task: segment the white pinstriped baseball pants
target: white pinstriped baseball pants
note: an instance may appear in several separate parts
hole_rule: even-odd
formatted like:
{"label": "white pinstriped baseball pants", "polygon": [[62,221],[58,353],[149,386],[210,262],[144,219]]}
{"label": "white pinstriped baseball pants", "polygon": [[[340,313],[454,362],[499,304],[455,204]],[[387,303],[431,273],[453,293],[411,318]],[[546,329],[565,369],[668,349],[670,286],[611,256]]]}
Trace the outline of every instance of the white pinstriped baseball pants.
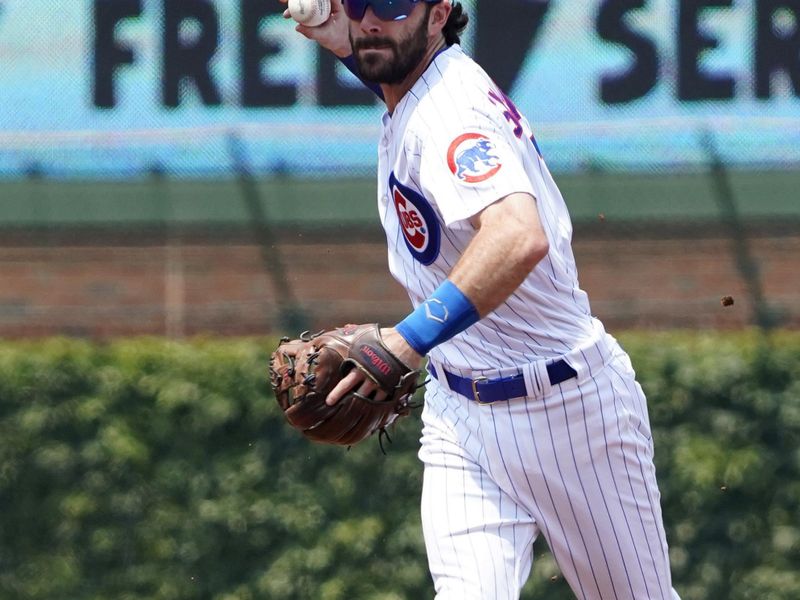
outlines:
{"label": "white pinstriped baseball pants", "polygon": [[579,600],[678,600],[672,584],[656,479],[646,402],[626,354],[613,341],[609,356],[579,368],[579,377],[551,388],[547,382],[540,396],[480,405],[454,393],[434,378],[427,387],[420,457],[425,466],[422,499],[422,520],[428,558],[438,600],[517,600],[533,565],[532,544],[540,532],[544,535],[564,576]]}

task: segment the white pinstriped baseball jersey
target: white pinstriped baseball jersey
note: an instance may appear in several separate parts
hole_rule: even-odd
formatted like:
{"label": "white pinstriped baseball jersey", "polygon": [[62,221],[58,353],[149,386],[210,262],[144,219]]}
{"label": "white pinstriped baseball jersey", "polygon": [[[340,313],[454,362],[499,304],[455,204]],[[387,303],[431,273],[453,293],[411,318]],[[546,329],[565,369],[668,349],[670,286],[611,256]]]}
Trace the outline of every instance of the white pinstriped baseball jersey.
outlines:
{"label": "white pinstriped baseball jersey", "polygon": [[528,124],[488,75],[455,44],[439,54],[390,115],[385,113],[379,152],[379,209],[388,240],[389,264],[392,275],[406,288],[415,308],[444,281],[476,233],[468,219],[490,204],[514,192],[527,192],[537,199],[540,217],[550,243],[550,252],[511,297],[486,318],[429,353],[436,362],[462,372],[496,371],[532,361],[532,357],[551,357],[563,354],[594,334],[587,295],[579,288],[571,243],[572,228],[566,206],[540,154]]}
{"label": "white pinstriped baseball jersey", "polygon": [[[624,351],[591,315],[587,295],[579,288],[571,243],[572,226],[565,203],[542,158],[527,122],[484,72],[455,45],[439,53],[390,115],[384,115],[379,154],[379,210],[387,236],[391,274],[406,288],[416,308],[447,278],[476,233],[468,219],[490,204],[516,191],[534,196],[550,246],[549,252],[511,297],[489,315],[429,353],[436,372],[426,388],[420,456],[425,466],[421,507],[426,547],[437,600],[517,600],[531,568],[533,539],[543,533],[574,594],[582,600],[680,600],[671,586],[668,552],[660,508],[646,400]],[[476,378],[484,376],[494,381],[524,376],[524,393],[487,404],[475,403]],[[566,378],[550,378],[547,363],[567,362],[574,374]],[[452,374],[472,383],[472,393],[452,384]]]}

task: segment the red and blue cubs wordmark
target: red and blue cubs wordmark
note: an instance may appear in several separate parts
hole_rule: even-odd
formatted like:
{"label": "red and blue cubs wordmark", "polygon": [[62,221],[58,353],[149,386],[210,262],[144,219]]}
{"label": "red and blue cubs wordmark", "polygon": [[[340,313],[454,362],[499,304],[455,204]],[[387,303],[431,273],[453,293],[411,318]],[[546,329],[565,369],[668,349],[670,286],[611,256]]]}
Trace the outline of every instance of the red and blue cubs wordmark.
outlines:
{"label": "red and blue cubs wordmark", "polygon": [[455,139],[449,146],[447,157],[447,163],[452,173],[461,180],[467,183],[480,183],[492,177],[500,170],[502,166],[494,144],[486,135],[478,133],[464,133]]}
{"label": "red and blue cubs wordmark", "polygon": [[390,176],[389,188],[406,245],[414,258],[424,265],[429,265],[435,261],[439,254],[440,248],[440,232],[438,220],[432,207],[421,194],[400,183],[392,172]]}

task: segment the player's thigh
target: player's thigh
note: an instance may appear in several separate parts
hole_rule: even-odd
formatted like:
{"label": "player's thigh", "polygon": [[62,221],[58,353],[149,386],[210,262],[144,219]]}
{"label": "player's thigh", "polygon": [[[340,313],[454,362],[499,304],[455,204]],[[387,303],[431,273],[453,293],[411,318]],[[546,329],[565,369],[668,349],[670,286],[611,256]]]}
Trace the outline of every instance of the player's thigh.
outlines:
{"label": "player's thigh", "polygon": [[422,501],[422,522],[429,563],[437,594],[437,600],[516,600],[530,572],[536,527],[531,517],[492,482],[474,464],[458,466],[451,456],[449,466],[425,465]]}
{"label": "player's thigh", "polygon": [[422,523],[431,574],[433,578],[438,600],[516,600],[530,572],[532,560],[532,545],[538,530],[533,518],[494,483],[483,469],[473,461],[454,439],[458,434],[430,424],[431,419],[423,414],[423,420],[428,422],[424,428],[420,456],[424,463],[422,502]]}
{"label": "player's thigh", "polygon": [[671,599],[671,580],[650,436],[641,390],[623,364],[614,361],[589,381],[562,387],[556,392],[563,395],[564,409],[558,417],[551,416],[559,440],[553,444],[555,468],[545,468],[546,484],[553,501],[540,505],[545,534],[567,580],[579,598],[656,599]]}

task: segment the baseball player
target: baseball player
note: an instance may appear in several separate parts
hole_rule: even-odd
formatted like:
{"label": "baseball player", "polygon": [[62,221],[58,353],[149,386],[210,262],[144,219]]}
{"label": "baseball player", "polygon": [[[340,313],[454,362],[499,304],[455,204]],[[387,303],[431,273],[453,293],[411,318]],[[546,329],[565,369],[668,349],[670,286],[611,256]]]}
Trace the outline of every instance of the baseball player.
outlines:
{"label": "baseball player", "polygon": [[[544,535],[565,578],[579,599],[675,599],[653,460],[653,448],[646,402],[627,355],[591,313],[587,295],[579,286],[571,244],[572,227],[565,203],[547,168],[528,121],[482,69],[460,50],[459,35],[468,21],[461,4],[445,0],[342,0],[335,0],[330,20],[315,29],[298,25],[297,30],[337,54],[366,84],[374,86],[386,103],[378,159],[378,204],[387,239],[390,272],[406,288],[414,308],[397,326],[381,330],[386,345],[411,368],[418,368],[427,356],[430,381],[426,389],[420,455],[423,464],[422,523],[429,563],[438,600],[517,599],[533,565],[532,546],[538,535]],[[369,396],[376,387],[355,369],[327,397],[333,405],[351,389]]]}

